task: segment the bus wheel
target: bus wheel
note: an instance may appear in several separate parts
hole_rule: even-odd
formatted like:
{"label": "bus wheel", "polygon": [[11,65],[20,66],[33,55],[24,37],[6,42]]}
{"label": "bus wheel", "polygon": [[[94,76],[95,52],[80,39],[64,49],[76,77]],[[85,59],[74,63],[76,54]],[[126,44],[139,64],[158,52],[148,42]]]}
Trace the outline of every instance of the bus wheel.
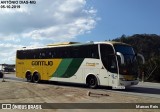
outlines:
{"label": "bus wheel", "polygon": [[32,81],[32,77],[30,72],[27,72],[26,75],[27,82],[31,82]]}
{"label": "bus wheel", "polygon": [[34,83],[38,83],[40,80],[40,76],[38,72],[37,72],[33,74],[33,78],[32,78]]}
{"label": "bus wheel", "polygon": [[89,77],[88,75],[86,82],[89,88],[96,88],[98,86],[97,82],[97,78],[95,76],[91,75]]}

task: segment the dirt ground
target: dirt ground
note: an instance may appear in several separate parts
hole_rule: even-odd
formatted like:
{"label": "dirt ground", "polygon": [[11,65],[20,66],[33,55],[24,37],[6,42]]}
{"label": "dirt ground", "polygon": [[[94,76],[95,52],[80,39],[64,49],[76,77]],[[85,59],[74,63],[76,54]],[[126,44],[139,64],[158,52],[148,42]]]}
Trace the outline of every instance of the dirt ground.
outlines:
{"label": "dirt ground", "polygon": [[[99,89],[90,89],[83,87],[76,87],[53,84],[47,83],[41,83],[39,84],[26,82],[24,81],[16,81],[4,80],[7,82],[2,82],[2,79],[0,79],[0,103],[160,103],[160,99],[155,98],[132,95],[120,93]],[[134,112],[157,112],[160,110],[154,109],[149,109],[151,110],[143,109],[120,109],[122,110],[116,109],[83,109],[83,112],[95,112],[100,111],[104,112],[108,111],[115,112],[121,111],[122,112],[127,112],[129,111]],[[64,112],[66,111],[71,112],[78,111],[82,111],[82,109],[46,109],[44,110],[38,110],[38,111],[42,112],[49,111]],[[13,111],[17,112],[23,110],[0,110],[0,111],[4,111],[8,112],[9,111]],[[89,97],[88,95],[89,90],[92,93],[104,94],[103,95],[91,94]],[[33,111],[37,112],[37,110],[29,110]],[[28,110],[24,110],[22,111],[27,111],[28,112]]]}

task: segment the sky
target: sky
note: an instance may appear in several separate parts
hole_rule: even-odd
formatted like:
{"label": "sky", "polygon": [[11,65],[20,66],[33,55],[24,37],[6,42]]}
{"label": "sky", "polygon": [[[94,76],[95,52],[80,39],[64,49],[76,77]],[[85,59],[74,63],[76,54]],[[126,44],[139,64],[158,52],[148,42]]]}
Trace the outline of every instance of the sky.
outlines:
{"label": "sky", "polygon": [[[159,14],[160,6],[160,0],[33,0],[35,4],[18,2],[22,0],[11,0],[9,0],[13,2],[7,3],[3,3],[4,0],[0,0],[0,63],[15,64],[16,50],[25,47],[32,47],[45,46],[45,45],[57,42],[75,41],[79,42],[98,41],[111,40],[120,37],[124,34],[128,36],[135,34],[155,34],[160,35],[160,12]],[[18,8],[10,8],[13,6]],[[13,4],[17,1],[17,4]]]}

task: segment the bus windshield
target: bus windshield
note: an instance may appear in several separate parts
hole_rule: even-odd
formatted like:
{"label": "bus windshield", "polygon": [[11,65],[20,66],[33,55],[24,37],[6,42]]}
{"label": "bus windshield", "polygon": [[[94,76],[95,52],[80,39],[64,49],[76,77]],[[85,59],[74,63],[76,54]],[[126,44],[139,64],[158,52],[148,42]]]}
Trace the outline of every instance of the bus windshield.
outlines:
{"label": "bus windshield", "polygon": [[124,55],[134,55],[134,52],[132,47],[131,46],[123,45],[114,45],[116,52],[119,52],[123,54]]}
{"label": "bus windshield", "polygon": [[124,57],[124,64],[122,65],[120,61],[120,57],[118,57],[119,69],[119,73],[122,75],[137,75],[138,73],[138,67],[134,51],[132,47],[127,45],[114,45],[115,51],[118,52],[122,53]]}

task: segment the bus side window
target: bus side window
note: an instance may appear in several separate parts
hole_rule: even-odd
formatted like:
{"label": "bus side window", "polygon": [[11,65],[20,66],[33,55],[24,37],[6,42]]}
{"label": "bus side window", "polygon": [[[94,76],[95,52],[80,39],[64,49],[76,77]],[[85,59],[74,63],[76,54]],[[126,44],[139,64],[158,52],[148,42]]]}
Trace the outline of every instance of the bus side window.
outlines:
{"label": "bus side window", "polygon": [[39,54],[39,59],[41,59],[41,51]]}
{"label": "bus side window", "polygon": [[51,58],[52,56],[52,54],[50,50],[48,53],[48,56],[46,57]]}
{"label": "bus side window", "polygon": [[41,58],[46,59],[45,57],[45,53],[43,51],[42,56],[43,57]]}
{"label": "bus side window", "polygon": [[49,56],[53,55],[51,54],[53,53],[49,52]]}
{"label": "bus side window", "polygon": [[22,50],[18,51],[17,52],[17,58],[20,59],[24,59],[24,51]]}
{"label": "bus side window", "polygon": [[29,50],[27,54],[26,60],[27,59],[34,59],[34,54],[33,50]]}
{"label": "bus side window", "polygon": [[72,57],[75,58],[80,58],[79,53],[79,49],[77,48],[73,48]]}
{"label": "bus side window", "polygon": [[56,51],[53,51],[51,55],[51,58],[55,58],[57,55],[56,56]]}
{"label": "bus side window", "polygon": [[35,55],[35,59],[39,58],[39,54],[38,50],[35,50],[33,51]]}
{"label": "bus side window", "polygon": [[[78,56],[80,58],[98,58],[98,44],[97,46],[95,45],[86,45],[78,47],[77,51],[75,52]],[[96,50],[96,48],[97,48],[97,49]]]}
{"label": "bus side window", "polygon": [[55,48],[49,50],[49,53],[48,56],[49,54],[48,58],[58,58],[58,53],[57,49],[53,49]]}
{"label": "bus side window", "polygon": [[70,58],[70,52],[68,47],[64,47],[60,48],[60,52],[59,50],[60,56],[58,57],[65,58]]}
{"label": "bus side window", "polygon": [[90,49],[90,57],[93,58],[97,58],[98,59],[99,58],[98,51],[98,45],[92,45]]}
{"label": "bus side window", "polygon": [[24,50],[23,52],[22,59],[26,59],[26,54]]}

